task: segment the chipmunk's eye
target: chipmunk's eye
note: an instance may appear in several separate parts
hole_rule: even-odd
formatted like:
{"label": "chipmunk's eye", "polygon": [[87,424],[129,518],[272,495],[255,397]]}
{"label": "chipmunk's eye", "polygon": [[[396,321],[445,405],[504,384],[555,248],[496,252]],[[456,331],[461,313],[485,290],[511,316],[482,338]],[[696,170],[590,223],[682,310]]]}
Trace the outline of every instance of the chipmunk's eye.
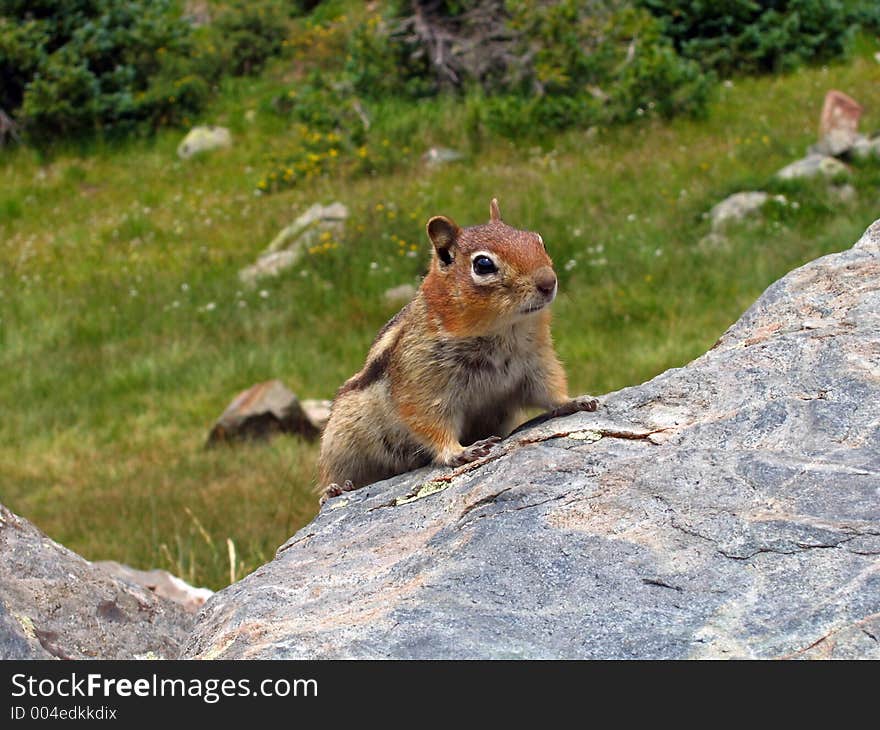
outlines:
{"label": "chipmunk's eye", "polygon": [[484,255],[478,255],[473,261],[473,270],[477,275],[484,276],[497,272],[497,267],[490,257]]}

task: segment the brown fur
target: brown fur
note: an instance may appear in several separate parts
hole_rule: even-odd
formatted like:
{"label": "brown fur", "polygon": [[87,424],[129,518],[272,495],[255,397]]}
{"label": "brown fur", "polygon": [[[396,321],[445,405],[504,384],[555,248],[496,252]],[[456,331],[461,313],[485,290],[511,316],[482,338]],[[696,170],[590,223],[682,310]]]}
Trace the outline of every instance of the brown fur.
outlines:
{"label": "brown fur", "polygon": [[[524,408],[555,409],[568,402],[566,376],[552,346],[549,304],[555,294],[555,274],[540,235],[507,226],[501,219],[497,201],[491,201],[489,224],[461,229],[448,218],[433,217],[426,226],[434,248],[430,269],[414,299],[378,333],[363,368],[339,389],[322,438],[319,481],[331,496],[343,489],[355,488],[430,463],[455,464],[481,457],[492,445],[481,441],[509,434]],[[498,269],[490,274],[476,273],[473,258],[486,254]]]}

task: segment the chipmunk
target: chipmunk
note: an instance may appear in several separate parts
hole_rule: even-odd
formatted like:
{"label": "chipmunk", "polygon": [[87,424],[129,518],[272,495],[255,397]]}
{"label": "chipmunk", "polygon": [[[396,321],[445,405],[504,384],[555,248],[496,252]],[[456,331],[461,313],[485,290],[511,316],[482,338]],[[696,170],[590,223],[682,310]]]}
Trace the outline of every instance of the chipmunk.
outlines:
{"label": "chipmunk", "polygon": [[434,247],[430,268],[415,297],[381,329],[372,345],[364,367],[339,388],[322,438],[319,466],[322,503],[330,497],[430,463],[457,466],[485,457],[512,429],[521,410],[531,407],[550,409],[545,419],[598,408],[596,399],[586,396],[570,400],[567,393],[567,380],[551,341],[549,306],[557,294],[557,277],[540,234],[513,228],[502,221],[497,199],[491,200],[489,224],[460,228],[448,217],[434,216],[427,223],[427,234]]}

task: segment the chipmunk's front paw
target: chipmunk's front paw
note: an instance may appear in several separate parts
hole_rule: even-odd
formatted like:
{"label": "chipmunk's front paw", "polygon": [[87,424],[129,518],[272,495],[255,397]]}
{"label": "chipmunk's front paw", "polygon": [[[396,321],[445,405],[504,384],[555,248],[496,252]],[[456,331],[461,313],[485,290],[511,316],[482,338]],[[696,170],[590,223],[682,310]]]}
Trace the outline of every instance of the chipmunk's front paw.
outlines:
{"label": "chipmunk's front paw", "polygon": [[579,411],[595,412],[598,408],[598,399],[587,395],[576,397],[572,402],[576,405],[576,410]]}
{"label": "chipmunk's front paw", "polygon": [[488,438],[480,440],[466,447],[458,454],[452,457],[447,463],[450,466],[460,466],[472,462],[489,455],[494,448],[500,443],[501,437],[497,436],[493,436]]}
{"label": "chipmunk's front paw", "polygon": [[597,410],[598,406],[598,400],[592,396],[584,395],[573,399],[552,410],[549,414],[550,418],[554,418],[566,416],[582,411],[593,412]]}
{"label": "chipmunk's front paw", "polygon": [[342,486],[336,483],[333,483],[327,486],[323,491],[318,504],[322,505],[330,498],[341,495],[342,493],[354,490],[354,486],[351,480],[346,480]]}

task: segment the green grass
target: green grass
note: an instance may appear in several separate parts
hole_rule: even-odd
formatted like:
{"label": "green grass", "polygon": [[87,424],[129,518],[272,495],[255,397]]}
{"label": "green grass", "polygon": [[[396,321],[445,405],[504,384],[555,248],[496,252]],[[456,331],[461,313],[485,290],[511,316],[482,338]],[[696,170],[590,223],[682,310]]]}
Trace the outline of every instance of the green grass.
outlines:
{"label": "green grass", "polygon": [[[254,190],[273,159],[290,151],[288,122],[266,102],[286,80],[280,66],[260,79],[229,81],[205,121],[232,126],[235,147],[183,163],[174,154],[181,133],[163,132],[153,140],[41,156],[25,148],[0,151],[0,460],[0,500],[88,559],[114,559],[142,568],[165,567],[196,583],[219,587],[231,579],[227,539],[235,545],[238,578],[271,557],[276,547],[313,516],[316,446],[282,438],[271,443],[205,451],[202,447],[210,425],[236,392],[259,380],[278,377],[302,397],[331,397],[341,382],[359,368],[375,332],[392,313],[381,294],[392,285],[418,281],[430,253],[423,224],[433,214],[447,214],[463,225],[486,221],[490,196],[498,195],[507,222],[541,232],[558,267],[561,295],[555,307],[555,341],[569,373],[572,392],[597,394],[638,383],[702,354],[771,281],[812,258],[850,246],[879,213],[880,164],[856,165],[851,180],[859,192],[855,203],[833,203],[824,184],[786,185],[785,194],[798,203],[731,231],[727,246],[707,251],[698,242],[709,230],[704,215],[716,201],[739,189],[783,189],[769,178],[814,141],[822,98],[829,87],[846,90],[866,106],[862,129],[880,128],[880,66],[871,58],[877,44],[866,41],[850,62],[771,78],[739,80],[721,91],[706,120],[571,132],[533,145],[501,140],[469,127],[466,105],[449,100],[374,108],[373,142],[390,139],[390,158],[405,145],[413,150],[392,174],[348,177],[335,171],[284,193],[256,196]],[[353,213],[344,240],[280,277],[247,291],[236,278],[282,227],[313,202],[345,201]],[[417,157],[433,144],[456,147],[469,155],[463,162],[428,170]]]}

